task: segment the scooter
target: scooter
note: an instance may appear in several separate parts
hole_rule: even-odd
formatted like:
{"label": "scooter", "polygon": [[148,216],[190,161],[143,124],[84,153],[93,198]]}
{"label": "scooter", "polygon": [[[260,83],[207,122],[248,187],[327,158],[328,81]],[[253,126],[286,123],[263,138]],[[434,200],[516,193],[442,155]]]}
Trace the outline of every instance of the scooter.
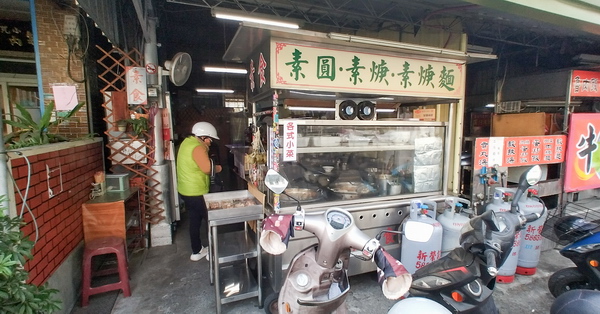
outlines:
{"label": "scooter", "polygon": [[595,314],[600,313],[600,291],[583,289],[577,289],[573,290],[570,290],[557,297],[550,308],[550,314],[571,314],[575,313],[580,314]]}
{"label": "scooter", "polygon": [[565,244],[566,246],[560,250],[560,254],[572,260],[576,267],[571,267],[562,269],[551,275],[548,281],[548,287],[551,293],[555,298],[566,292],[575,289],[600,290],[600,226],[596,223],[587,221],[579,217],[573,216],[565,216],[558,219],[554,224],[554,233],[557,237],[560,244]]}
{"label": "scooter", "polygon": [[509,256],[515,239],[515,234],[529,222],[534,221],[543,216],[545,212],[526,215],[521,214],[518,207],[518,201],[528,187],[537,183],[541,177],[541,170],[540,166],[534,166],[520,176],[518,187],[511,205],[511,210],[507,212],[501,212],[487,211],[480,215],[471,218],[461,231],[460,241],[461,247],[456,248],[445,256],[417,270],[413,275],[413,281],[409,291],[410,297],[395,304],[387,314],[410,313],[411,307],[406,302],[416,297],[420,298],[421,306],[426,306],[430,303],[437,303],[452,313],[499,313],[492,296],[498,271]]}
{"label": "scooter", "polygon": [[[296,199],[298,206],[294,215],[272,214],[263,221],[263,229],[260,239],[260,244],[265,251],[271,254],[282,254],[286,249],[289,238],[293,236],[294,231],[305,230],[314,234],[318,240],[318,244],[312,245],[298,252],[289,265],[286,277],[278,295],[271,303],[265,302],[264,309],[268,313],[346,313],[345,300],[350,288],[347,272],[350,256],[356,257],[365,261],[374,260],[378,268],[378,274],[383,293],[387,298],[395,300],[406,294],[411,283],[411,276],[401,263],[384,250],[377,239],[369,237],[356,226],[352,215],[346,210],[339,208],[330,208],[323,213],[305,213]],[[265,185],[276,194],[283,194],[289,182],[282,176],[271,168],[265,176]]]}

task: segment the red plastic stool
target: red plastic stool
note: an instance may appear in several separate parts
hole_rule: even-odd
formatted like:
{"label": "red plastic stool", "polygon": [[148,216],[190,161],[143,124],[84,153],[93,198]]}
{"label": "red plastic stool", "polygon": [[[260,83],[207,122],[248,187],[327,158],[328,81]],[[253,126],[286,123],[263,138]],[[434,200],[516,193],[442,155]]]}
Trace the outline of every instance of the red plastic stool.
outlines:
{"label": "red plastic stool", "polygon": [[[118,237],[105,237],[92,240],[85,245],[83,260],[82,296],[82,307],[88,306],[89,296],[96,294],[121,289],[125,297],[131,296],[130,288],[125,243],[123,239]],[[105,254],[116,254],[118,264],[118,268],[109,269],[93,273],[92,275],[92,257]],[[96,287],[91,287],[91,282],[93,275],[106,275],[119,272],[119,282],[112,283]]]}

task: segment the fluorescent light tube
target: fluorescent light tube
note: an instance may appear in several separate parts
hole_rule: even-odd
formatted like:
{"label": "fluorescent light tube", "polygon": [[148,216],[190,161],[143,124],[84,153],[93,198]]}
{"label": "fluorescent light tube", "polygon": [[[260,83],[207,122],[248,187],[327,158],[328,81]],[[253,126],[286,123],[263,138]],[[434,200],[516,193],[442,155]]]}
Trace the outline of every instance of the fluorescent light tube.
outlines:
{"label": "fluorescent light tube", "polygon": [[235,92],[233,90],[223,89],[197,89],[195,90],[199,93],[231,93]]}
{"label": "fluorescent light tube", "polygon": [[427,46],[417,45],[408,43],[365,37],[350,35],[338,33],[328,33],[327,36],[332,39],[336,40],[340,40],[352,43],[358,43],[381,46],[395,48],[410,50],[414,51],[431,53],[435,53],[443,55],[448,55],[465,57],[467,54],[461,51],[446,49]]}
{"label": "fluorescent light tube", "polygon": [[212,14],[215,18],[255,23],[259,24],[275,26],[279,27],[295,29],[299,29],[299,25],[297,23],[280,21],[268,18],[264,18],[256,17],[257,14],[253,14],[253,16],[251,16],[246,13],[242,11],[232,10],[217,9],[213,9]]}
{"label": "fluorescent light tube", "polygon": [[236,74],[247,74],[247,70],[246,69],[238,68],[215,67],[211,66],[205,66],[203,68],[205,72],[225,73]]}
{"label": "fluorescent light tube", "polygon": [[397,110],[393,109],[381,108],[376,108],[376,112],[389,113],[395,112]]}
{"label": "fluorescent light tube", "polygon": [[288,110],[295,111],[335,111],[335,108],[319,107],[287,107]]}
{"label": "fluorescent light tube", "polygon": [[495,106],[495,104],[491,103],[489,104],[488,104],[484,107],[490,108],[494,108]]}

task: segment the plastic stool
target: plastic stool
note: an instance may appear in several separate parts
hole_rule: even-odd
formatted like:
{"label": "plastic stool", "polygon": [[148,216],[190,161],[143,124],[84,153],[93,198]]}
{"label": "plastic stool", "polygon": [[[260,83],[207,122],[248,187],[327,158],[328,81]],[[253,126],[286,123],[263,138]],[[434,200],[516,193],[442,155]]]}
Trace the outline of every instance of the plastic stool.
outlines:
{"label": "plastic stool", "polygon": [[[131,296],[130,288],[125,243],[123,239],[118,237],[105,237],[92,240],[85,245],[83,260],[82,296],[82,307],[88,306],[89,296],[96,294],[121,289],[125,297]],[[118,268],[109,269],[92,274],[92,257],[105,254],[116,254],[118,264]],[[93,275],[106,275],[119,272],[119,282],[112,283],[96,287],[91,287],[91,282]]]}

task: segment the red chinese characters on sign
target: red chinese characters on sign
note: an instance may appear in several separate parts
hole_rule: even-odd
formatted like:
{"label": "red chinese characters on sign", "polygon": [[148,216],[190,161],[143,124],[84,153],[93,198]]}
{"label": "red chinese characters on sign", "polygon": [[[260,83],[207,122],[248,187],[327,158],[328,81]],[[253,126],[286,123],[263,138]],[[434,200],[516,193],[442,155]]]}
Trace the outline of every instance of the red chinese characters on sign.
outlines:
{"label": "red chinese characters on sign", "polygon": [[290,121],[283,124],[283,161],[297,161],[297,126],[296,122]]}
{"label": "red chinese characters on sign", "polygon": [[146,67],[126,67],[126,88],[128,100],[128,104],[147,104],[147,98],[146,71]]}
{"label": "red chinese characters on sign", "polygon": [[441,257],[441,250],[428,251],[424,251],[420,250],[419,251],[417,255],[417,260],[415,266],[416,269],[419,269],[435,261]]}
{"label": "red chinese characters on sign", "polygon": [[262,88],[266,83],[265,69],[267,68],[267,63],[262,53],[260,53],[259,60],[258,72],[259,76],[259,88]]}
{"label": "red chinese characters on sign", "polygon": [[571,77],[570,91],[572,97],[596,97],[600,96],[600,92],[598,84],[600,83],[600,72],[589,71],[573,70]]}
{"label": "red chinese characters on sign", "polygon": [[498,151],[494,147],[490,147],[490,142],[499,142],[502,146],[500,147],[502,155],[500,163],[496,162],[498,166],[512,167],[513,166],[525,166],[529,165],[558,163],[563,162],[565,155],[566,135],[549,135],[546,136],[507,137],[499,141],[490,141],[490,138],[476,138],[474,161],[474,167],[479,168],[485,166],[489,166],[490,151]]}

